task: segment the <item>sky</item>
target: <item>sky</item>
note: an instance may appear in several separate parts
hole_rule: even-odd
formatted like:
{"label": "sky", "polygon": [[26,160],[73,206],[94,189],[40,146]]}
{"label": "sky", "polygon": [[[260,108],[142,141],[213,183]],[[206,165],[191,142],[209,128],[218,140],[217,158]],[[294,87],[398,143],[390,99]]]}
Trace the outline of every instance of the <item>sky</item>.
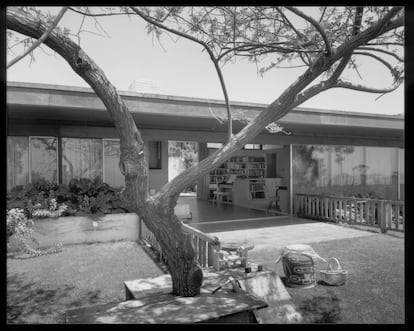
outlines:
{"label": "sky", "polygon": [[[113,85],[120,91],[126,91],[134,80],[141,82],[142,92],[201,98],[224,100],[223,95],[215,69],[206,52],[198,45],[184,39],[172,40],[168,35],[163,35],[160,42],[146,32],[144,21],[138,17],[113,16],[100,18],[99,22],[109,37],[103,37],[90,32],[96,32],[93,19],[86,19],[80,37],[80,45],[86,52],[103,70]],[[258,75],[255,64],[241,60],[233,63],[226,64],[222,69],[230,100],[255,103],[270,104],[303,72],[304,68],[276,69],[265,73],[263,77]],[[379,95],[342,89],[332,89],[316,96],[301,105],[303,107],[392,115],[404,113],[404,84],[396,90],[377,99]],[[35,51],[33,62],[29,55],[7,70],[7,80],[11,81],[89,87],[69,66],[60,56],[45,46]],[[386,87],[390,76],[385,68],[369,59],[364,62],[360,69],[363,81],[356,75],[352,78],[355,83],[379,87]],[[58,26],[67,27],[73,32],[77,32],[81,24],[81,16],[68,10]],[[22,49],[15,47],[12,55],[8,54],[7,62],[21,53]],[[46,9],[55,14],[59,11],[60,7]]]}

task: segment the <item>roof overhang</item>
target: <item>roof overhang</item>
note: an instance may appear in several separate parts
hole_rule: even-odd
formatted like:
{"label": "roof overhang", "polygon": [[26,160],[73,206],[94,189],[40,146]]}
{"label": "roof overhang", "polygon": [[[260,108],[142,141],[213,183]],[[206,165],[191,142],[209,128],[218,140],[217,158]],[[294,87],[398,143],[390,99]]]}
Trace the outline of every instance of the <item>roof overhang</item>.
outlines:
{"label": "roof overhang", "polygon": [[[94,125],[112,126],[113,124],[106,109],[101,101],[95,94],[92,89],[75,87],[26,83],[7,82],[7,104],[9,118],[15,119],[61,121]],[[223,101],[215,100],[129,92],[119,92],[129,109],[139,129],[185,130],[222,133],[226,132],[226,123],[218,120],[218,118],[226,118],[226,108]],[[337,111],[303,108],[296,108],[277,122],[293,134],[292,136],[326,137],[330,136],[343,137],[347,136],[394,141],[401,147],[403,143],[404,133],[404,118],[399,116]],[[237,102],[232,102],[232,108],[238,118],[253,117],[265,109],[268,105]],[[236,132],[240,130],[245,124],[235,120],[233,125]],[[262,134],[271,134],[264,130]]]}

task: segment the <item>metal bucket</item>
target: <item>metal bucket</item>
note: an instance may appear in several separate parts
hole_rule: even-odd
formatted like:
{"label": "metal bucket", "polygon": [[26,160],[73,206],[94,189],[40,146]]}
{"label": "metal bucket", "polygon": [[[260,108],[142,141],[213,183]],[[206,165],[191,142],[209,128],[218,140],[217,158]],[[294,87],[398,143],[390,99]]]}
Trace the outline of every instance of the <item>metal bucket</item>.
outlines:
{"label": "metal bucket", "polygon": [[282,258],[282,263],[284,271],[286,278],[286,284],[290,287],[313,288],[316,284],[316,279],[313,259],[308,255],[296,252],[289,252],[284,254]]}

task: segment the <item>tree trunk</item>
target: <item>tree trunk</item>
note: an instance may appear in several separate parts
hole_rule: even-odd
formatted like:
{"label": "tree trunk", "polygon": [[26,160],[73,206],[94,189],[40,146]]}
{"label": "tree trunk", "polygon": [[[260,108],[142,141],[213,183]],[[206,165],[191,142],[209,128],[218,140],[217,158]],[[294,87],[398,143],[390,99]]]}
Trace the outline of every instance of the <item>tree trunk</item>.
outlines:
{"label": "tree trunk", "polygon": [[200,266],[196,259],[195,248],[191,239],[191,235],[183,232],[182,227],[182,223],[174,213],[174,207],[176,203],[176,199],[161,199],[155,198],[149,202],[141,216],[148,229],[154,234],[161,247],[167,265],[172,278],[172,288],[173,294],[183,296],[193,296],[199,294],[202,283],[203,274]]}

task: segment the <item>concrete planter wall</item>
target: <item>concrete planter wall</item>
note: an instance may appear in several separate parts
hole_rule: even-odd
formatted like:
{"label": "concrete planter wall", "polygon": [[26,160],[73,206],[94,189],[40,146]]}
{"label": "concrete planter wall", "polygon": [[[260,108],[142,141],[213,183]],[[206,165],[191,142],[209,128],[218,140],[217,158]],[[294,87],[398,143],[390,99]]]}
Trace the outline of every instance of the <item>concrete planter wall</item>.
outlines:
{"label": "concrete planter wall", "polygon": [[[99,243],[117,241],[138,241],[138,216],[133,213],[125,213],[123,214],[109,214],[102,217],[90,216],[74,216],[62,217],[55,219],[43,219],[35,221],[35,231],[34,236],[39,242],[41,247],[47,247],[55,244],[59,242],[65,245]],[[11,239],[9,251],[17,250],[17,247],[14,238]]]}

